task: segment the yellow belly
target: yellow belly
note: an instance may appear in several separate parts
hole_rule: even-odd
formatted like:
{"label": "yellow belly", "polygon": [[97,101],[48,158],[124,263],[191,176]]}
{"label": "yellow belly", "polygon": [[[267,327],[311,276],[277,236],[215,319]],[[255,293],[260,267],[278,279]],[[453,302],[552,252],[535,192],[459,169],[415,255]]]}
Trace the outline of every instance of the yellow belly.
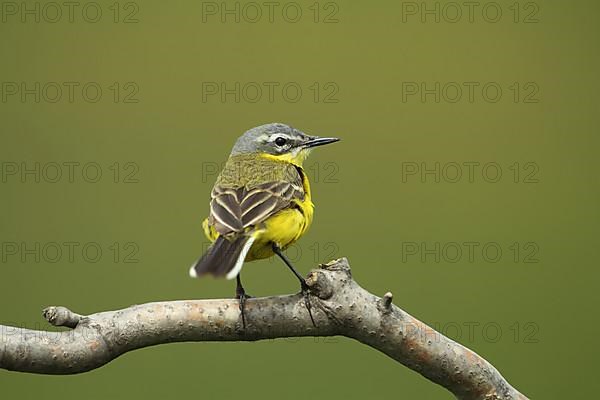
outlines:
{"label": "yellow belly", "polygon": [[[314,207],[311,198],[311,191],[310,184],[306,175],[302,173],[302,180],[304,191],[304,200],[295,199],[294,202],[297,207],[292,207],[281,210],[264,221],[258,226],[250,228],[245,234],[255,235],[255,240],[246,257],[245,261],[250,261],[267,258],[274,255],[272,248],[272,243],[276,243],[280,248],[285,249],[296,241],[305,233],[312,223]],[[203,222],[204,232],[208,239],[213,242],[218,238],[219,234],[208,222],[207,218]],[[306,157],[307,152],[298,155],[299,160],[284,160],[294,164],[301,169],[301,161]],[[267,155],[263,156],[280,160],[283,158]]]}
{"label": "yellow belly", "polygon": [[[276,243],[284,250],[299,239],[307,230],[312,223],[313,211],[314,207],[309,198],[302,201],[298,201],[297,203],[302,212],[296,208],[290,208],[280,211],[264,221],[261,227],[247,233],[254,235],[256,238],[245,260],[250,261],[267,258],[274,255],[272,248],[272,243]],[[219,235],[212,226],[209,225],[206,218],[203,223],[204,232],[209,240],[214,241]]]}
{"label": "yellow belly", "polygon": [[245,261],[267,258],[274,255],[272,248],[272,243],[276,243],[284,250],[299,239],[306,231],[309,227],[312,221],[312,204],[304,206],[304,214],[297,209],[293,208],[283,210],[266,220],[264,229],[256,232],[256,239],[247,256]]}

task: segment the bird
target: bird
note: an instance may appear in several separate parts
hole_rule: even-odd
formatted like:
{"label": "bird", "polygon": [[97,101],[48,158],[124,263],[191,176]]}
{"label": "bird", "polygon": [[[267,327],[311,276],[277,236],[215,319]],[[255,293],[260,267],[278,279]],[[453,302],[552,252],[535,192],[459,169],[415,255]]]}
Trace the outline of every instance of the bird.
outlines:
{"label": "bird", "polygon": [[192,278],[199,278],[208,275],[230,279],[236,278],[236,293],[244,329],[247,325],[244,308],[246,300],[249,296],[242,285],[241,272],[244,263],[277,255],[299,280],[306,307],[314,326],[309,297],[309,289],[305,279],[299,274],[283,251],[298,240],[307,230],[312,223],[314,208],[309,180],[302,164],[314,148],[340,141],[338,137],[322,137],[309,135],[284,123],[269,123],[248,130],[238,138],[212,189],[209,214],[202,224],[204,233],[211,243],[205,253],[191,266],[189,273]]}

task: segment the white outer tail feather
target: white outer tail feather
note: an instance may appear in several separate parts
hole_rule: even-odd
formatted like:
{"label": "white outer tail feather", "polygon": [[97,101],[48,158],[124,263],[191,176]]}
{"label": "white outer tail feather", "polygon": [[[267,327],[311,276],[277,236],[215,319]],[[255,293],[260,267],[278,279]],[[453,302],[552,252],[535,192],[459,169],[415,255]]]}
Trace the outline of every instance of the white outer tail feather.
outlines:
{"label": "white outer tail feather", "polygon": [[247,254],[255,240],[257,236],[252,235],[247,241],[244,245],[234,267],[230,270],[226,276],[226,279],[233,279],[238,275],[241,270]]}
{"label": "white outer tail feather", "polygon": [[196,263],[193,263],[189,270],[189,276],[192,278],[197,278],[198,276],[195,270],[195,267]]}

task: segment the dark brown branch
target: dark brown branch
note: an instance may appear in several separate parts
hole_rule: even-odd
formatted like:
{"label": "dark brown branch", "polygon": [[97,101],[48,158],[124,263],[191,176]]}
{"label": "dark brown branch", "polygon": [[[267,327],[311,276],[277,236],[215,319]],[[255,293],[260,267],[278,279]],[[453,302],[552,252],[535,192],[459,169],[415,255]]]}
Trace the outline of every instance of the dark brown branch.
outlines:
{"label": "dark brown branch", "polygon": [[376,297],[359,286],[353,279],[346,259],[339,259],[312,271],[308,278],[316,327],[313,326],[301,295],[292,295],[249,299],[246,303],[246,330],[242,329],[241,319],[237,300],[233,299],[159,302],[133,306],[125,309],[81,316],[63,307],[50,307],[44,310],[44,317],[53,325],[74,328],[63,332],[47,332],[0,326],[2,334],[0,344],[0,368],[17,371],[47,374],[75,374],[95,369],[131,350],[164,343],[191,341],[250,341],[284,337],[341,335],[355,339],[380,351],[452,392],[460,399],[527,399],[504,379],[492,365],[472,351],[444,336],[392,304],[392,293],[386,293],[383,298]]}

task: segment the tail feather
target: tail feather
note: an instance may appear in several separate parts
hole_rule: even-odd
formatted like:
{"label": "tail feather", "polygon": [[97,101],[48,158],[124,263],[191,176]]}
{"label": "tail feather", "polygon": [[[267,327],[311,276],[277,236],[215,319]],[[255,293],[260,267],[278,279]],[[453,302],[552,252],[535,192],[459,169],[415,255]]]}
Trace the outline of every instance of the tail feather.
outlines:
{"label": "tail feather", "polygon": [[240,272],[247,254],[254,240],[254,236],[240,236],[231,240],[219,236],[202,257],[190,267],[190,277],[199,277],[203,275],[210,274],[219,277],[225,276],[228,279],[235,278]]}

